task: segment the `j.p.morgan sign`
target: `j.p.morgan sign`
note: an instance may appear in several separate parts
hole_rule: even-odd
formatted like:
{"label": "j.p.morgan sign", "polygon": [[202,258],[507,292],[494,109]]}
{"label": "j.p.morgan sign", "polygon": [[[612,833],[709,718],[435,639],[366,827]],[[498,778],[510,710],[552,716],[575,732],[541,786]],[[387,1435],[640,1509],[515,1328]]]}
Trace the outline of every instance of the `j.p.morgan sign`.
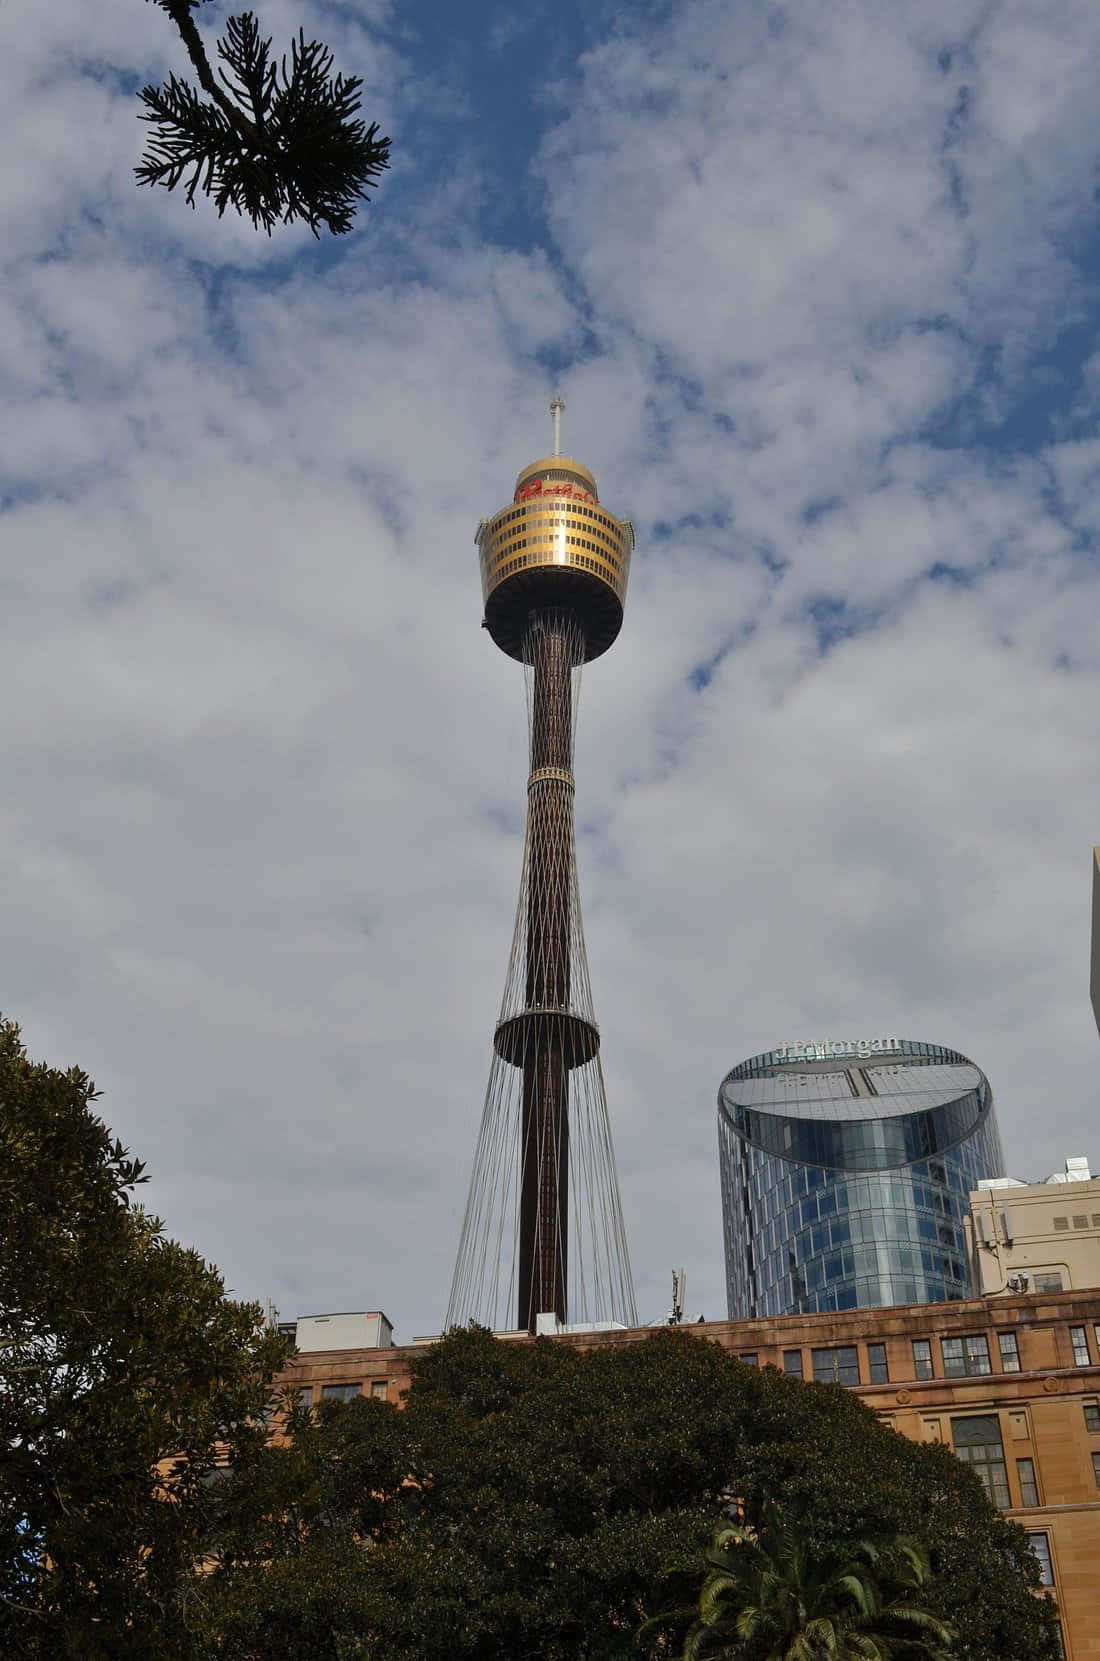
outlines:
{"label": "j.p.morgan sign", "polygon": [[850,1056],[865,1059],[878,1055],[897,1053],[901,1047],[900,1039],[889,1037],[868,1039],[806,1041],[789,1043],[778,1047],[773,1053],[778,1061],[823,1060]]}

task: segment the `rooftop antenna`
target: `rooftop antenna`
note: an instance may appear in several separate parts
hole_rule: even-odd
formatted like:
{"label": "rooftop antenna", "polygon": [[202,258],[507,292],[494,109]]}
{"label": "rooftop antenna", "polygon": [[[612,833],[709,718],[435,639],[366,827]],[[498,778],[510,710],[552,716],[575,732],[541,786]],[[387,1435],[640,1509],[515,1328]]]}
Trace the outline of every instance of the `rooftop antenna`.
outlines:
{"label": "rooftop antenna", "polygon": [[553,454],[556,458],[561,455],[560,444],[560,421],[561,415],[565,408],[565,402],[560,393],[555,395],[550,404],[550,410],[553,420],[554,439],[553,444]]}

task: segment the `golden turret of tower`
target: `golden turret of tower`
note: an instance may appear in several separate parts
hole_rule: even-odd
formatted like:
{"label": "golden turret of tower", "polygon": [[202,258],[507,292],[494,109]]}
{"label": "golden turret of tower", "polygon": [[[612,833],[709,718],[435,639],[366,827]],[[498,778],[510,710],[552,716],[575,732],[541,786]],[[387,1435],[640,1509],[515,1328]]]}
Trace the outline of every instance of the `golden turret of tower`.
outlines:
{"label": "golden turret of tower", "polygon": [[478,525],[476,541],[480,551],[485,624],[497,645],[514,659],[523,660],[523,643],[531,613],[557,607],[574,614],[585,636],[585,662],[602,654],[613,643],[621,627],[634,535],[632,522],[616,518],[599,501],[595,476],[587,467],[570,458],[554,455],[531,463],[518,474],[512,503]]}

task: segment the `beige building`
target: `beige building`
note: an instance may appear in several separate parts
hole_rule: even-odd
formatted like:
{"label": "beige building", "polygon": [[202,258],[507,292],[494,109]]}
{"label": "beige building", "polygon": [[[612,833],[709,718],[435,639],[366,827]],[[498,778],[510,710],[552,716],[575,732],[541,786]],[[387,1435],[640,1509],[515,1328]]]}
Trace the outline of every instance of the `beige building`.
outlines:
{"label": "beige building", "polygon": [[1067,1158],[1064,1169],[1041,1182],[1026,1184],[1007,1177],[984,1180],[970,1196],[970,1215],[965,1224],[971,1286],[985,1296],[998,1296],[1007,1292],[1041,1292],[1100,1287],[1100,1177],[1092,1177],[1087,1158]]}
{"label": "beige building", "polygon": [[[1075,1288],[1051,1293],[1004,1293],[968,1301],[709,1323],[691,1329],[757,1366],[771,1365],[799,1378],[849,1385],[893,1428],[914,1440],[946,1442],[973,1467],[997,1505],[1026,1530],[1045,1585],[1056,1602],[1068,1661],[1100,1661],[1100,1290]],[[380,1346],[299,1352],[282,1380],[304,1392],[310,1405],[366,1394],[400,1403],[419,1344],[392,1346],[386,1325]],[[649,1329],[572,1330],[556,1340],[584,1347],[644,1341]],[[1063,1200],[1082,1184],[1059,1184]],[[315,1343],[319,1330],[310,1327],[306,1338]],[[513,1334],[513,1341],[530,1342],[526,1334]]]}

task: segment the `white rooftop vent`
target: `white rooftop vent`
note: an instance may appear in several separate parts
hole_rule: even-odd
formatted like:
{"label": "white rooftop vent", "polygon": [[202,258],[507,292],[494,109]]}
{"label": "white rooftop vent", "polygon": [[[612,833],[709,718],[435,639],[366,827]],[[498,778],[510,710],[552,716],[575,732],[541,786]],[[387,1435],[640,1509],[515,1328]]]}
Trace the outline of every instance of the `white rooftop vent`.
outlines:
{"label": "white rooftop vent", "polygon": [[299,1354],[338,1350],[388,1348],[392,1346],[392,1326],[383,1312],[347,1312],[322,1315],[298,1317],[296,1338]]}
{"label": "white rooftop vent", "polygon": [[1084,1156],[1074,1156],[1066,1158],[1064,1171],[1052,1173],[1046,1180],[1046,1184],[1056,1184],[1092,1181],[1088,1158]]}

